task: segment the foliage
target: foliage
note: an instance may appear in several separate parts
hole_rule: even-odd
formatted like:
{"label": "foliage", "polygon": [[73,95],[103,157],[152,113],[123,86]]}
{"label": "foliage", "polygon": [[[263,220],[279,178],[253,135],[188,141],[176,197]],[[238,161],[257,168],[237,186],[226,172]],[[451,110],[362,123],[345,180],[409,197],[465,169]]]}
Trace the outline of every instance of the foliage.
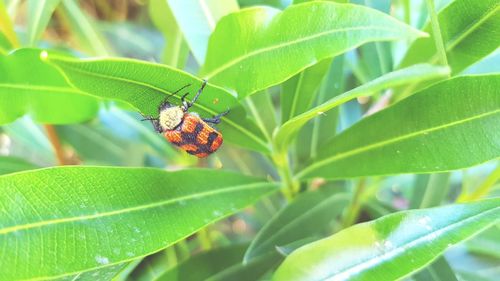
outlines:
{"label": "foliage", "polygon": [[[498,73],[499,7],[497,1],[450,0],[446,1],[288,1],[258,0],[188,1],[156,0],[144,1],[0,0],[0,215],[0,280],[451,280],[494,280],[498,267],[499,230],[500,78]],[[231,110],[216,127],[225,136],[222,148],[207,159],[196,159],[166,142],[141,115],[158,115],[158,105],[167,98],[177,105],[185,92],[190,101],[205,79],[209,82],[191,110],[206,118]]]}

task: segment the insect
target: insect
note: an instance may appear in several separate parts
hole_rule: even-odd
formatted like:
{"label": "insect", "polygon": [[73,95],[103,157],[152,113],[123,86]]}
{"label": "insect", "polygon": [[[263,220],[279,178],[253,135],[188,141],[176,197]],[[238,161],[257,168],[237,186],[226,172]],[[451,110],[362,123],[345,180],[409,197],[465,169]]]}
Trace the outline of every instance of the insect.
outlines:
{"label": "insect", "polygon": [[229,110],[222,113],[211,118],[202,118],[196,113],[188,111],[198,99],[206,85],[206,80],[204,80],[200,88],[191,102],[184,100],[189,93],[184,94],[181,98],[181,105],[175,105],[167,101],[171,96],[191,85],[189,84],[181,88],[170,95],[162,102],[158,108],[159,117],[155,118],[151,116],[144,116],[143,121],[150,120],[157,132],[163,134],[168,141],[179,147],[188,153],[196,156],[200,158],[206,157],[217,150],[221,145],[223,141],[222,135],[213,125],[220,123],[222,117],[229,113]]}

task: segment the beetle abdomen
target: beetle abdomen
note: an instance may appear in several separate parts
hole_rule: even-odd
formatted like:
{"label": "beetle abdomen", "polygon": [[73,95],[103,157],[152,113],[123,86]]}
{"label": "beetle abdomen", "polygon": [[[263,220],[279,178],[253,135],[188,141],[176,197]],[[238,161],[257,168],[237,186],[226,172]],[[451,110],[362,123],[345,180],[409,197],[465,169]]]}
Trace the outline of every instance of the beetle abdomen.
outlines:
{"label": "beetle abdomen", "polygon": [[200,158],[206,157],[217,150],[221,145],[223,141],[222,135],[216,130],[210,126],[200,118],[198,116],[186,113],[181,124],[174,130],[166,131],[164,135],[168,141],[178,146],[187,152]]}

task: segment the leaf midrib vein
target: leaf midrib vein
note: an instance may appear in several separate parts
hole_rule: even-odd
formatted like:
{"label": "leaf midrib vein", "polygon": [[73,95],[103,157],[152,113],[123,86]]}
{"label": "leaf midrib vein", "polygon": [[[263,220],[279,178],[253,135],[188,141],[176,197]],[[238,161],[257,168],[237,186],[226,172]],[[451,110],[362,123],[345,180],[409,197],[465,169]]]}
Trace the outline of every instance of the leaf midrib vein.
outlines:
{"label": "leaf midrib vein", "polygon": [[84,92],[78,90],[70,87],[45,86],[35,85],[14,84],[6,83],[0,83],[0,88],[10,88],[26,90],[37,90],[44,91],[65,92],[71,92],[84,94]]}
{"label": "leaf midrib vein", "polygon": [[332,34],[339,32],[351,31],[356,30],[386,30],[392,32],[398,32],[398,30],[393,28],[389,28],[380,26],[361,26],[359,27],[354,27],[342,28],[334,29],[303,37],[298,39],[292,40],[274,45],[254,50],[241,56],[231,60],[225,63],[219,67],[206,74],[205,77],[209,79],[217,75],[227,69],[235,65],[240,62],[248,59],[259,54],[272,51],[281,48],[313,40],[320,37]]}
{"label": "leaf midrib vein", "polygon": [[88,220],[112,216],[137,211],[141,211],[158,207],[169,205],[177,202],[191,200],[234,191],[238,191],[250,189],[269,188],[266,184],[261,182],[234,186],[226,188],[197,193],[166,200],[143,205],[116,210],[101,213],[58,219],[49,220],[21,225],[7,227],[0,230],[0,235],[8,234],[8,233],[51,225],[55,224]]}
{"label": "leaf midrib vein", "polygon": [[[442,233],[446,232],[450,229],[453,229],[456,225],[460,225],[476,219],[478,217],[485,216],[490,213],[500,210],[500,207],[495,207],[470,216],[464,219],[458,220],[441,228],[437,228],[437,229],[410,241],[410,242],[399,245],[393,249],[382,254],[374,256],[364,261],[355,264],[350,267],[339,272],[336,272],[335,275],[329,275],[327,280],[332,281],[338,280],[339,281],[345,279],[335,279],[340,274],[348,275],[352,277],[349,273],[353,271],[356,273],[359,267],[363,268],[363,265],[372,261],[373,260],[386,260],[385,256],[386,257],[391,257],[399,255],[401,251],[402,252],[409,248],[413,248],[413,246],[417,246],[423,242],[428,243],[428,240],[436,235],[442,235]],[[494,224],[493,220],[490,224]],[[462,239],[458,239],[461,241]]]}
{"label": "leaf midrib vein", "polygon": [[363,147],[357,148],[346,152],[340,153],[332,157],[318,161],[299,172],[295,177],[300,178],[305,174],[306,174],[310,171],[347,157],[362,153],[367,151],[405,140],[416,136],[435,131],[448,128],[468,122],[495,114],[500,112],[500,109],[487,112],[470,117],[455,121],[441,125],[417,131],[404,135],[396,137],[392,139],[380,141],[380,142],[367,145]]}

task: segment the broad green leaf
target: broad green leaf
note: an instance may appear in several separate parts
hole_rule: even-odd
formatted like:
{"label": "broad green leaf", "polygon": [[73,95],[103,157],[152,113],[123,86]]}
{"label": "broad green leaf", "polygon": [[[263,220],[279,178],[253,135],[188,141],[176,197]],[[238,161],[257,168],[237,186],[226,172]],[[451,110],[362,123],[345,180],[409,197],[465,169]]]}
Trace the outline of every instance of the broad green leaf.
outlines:
{"label": "broad green leaf", "polygon": [[202,65],[205,60],[209,38],[220,18],[239,9],[238,4],[236,0],[206,0],[202,1],[194,0],[164,0],[167,1],[179,26],[182,31],[187,42],[194,56],[199,64]]}
{"label": "broad green leaf", "polygon": [[282,87],[280,103],[281,105],[281,123],[284,123],[290,119],[306,111],[310,108],[323,79],[327,72],[332,61],[331,59],[327,59],[316,64],[296,75],[283,83]]}
{"label": "broad green leaf", "polygon": [[0,175],[5,174],[17,172],[27,170],[35,169],[38,167],[37,166],[22,159],[15,157],[4,156],[0,156]]}
{"label": "broad green leaf", "polygon": [[156,27],[162,32],[166,41],[162,56],[162,61],[166,64],[173,67],[183,69],[189,54],[189,50],[187,44],[170,8],[166,0],[151,0],[149,3],[149,14]]}
{"label": "broad green leaf", "polygon": [[284,246],[298,240],[314,236],[324,229],[327,224],[335,219],[342,211],[349,201],[349,195],[345,194],[327,194],[324,192],[318,191],[303,194],[279,212],[261,229],[247,250],[244,257],[246,263],[256,258],[276,251],[276,247],[280,246]]}
{"label": "broad green leaf", "polygon": [[412,82],[412,81],[430,79],[447,75],[449,70],[445,67],[434,66],[426,64],[422,64],[413,66],[386,74],[372,81],[340,95],[334,97],[320,105],[313,108],[289,120],[276,131],[274,137],[274,141],[277,148],[282,151],[286,149],[288,144],[292,141],[302,127],[310,120],[323,114],[341,104],[361,96],[367,96],[375,94],[381,90]]}
{"label": "broad green leaf", "polygon": [[[192,98],[202,84],[201,80],[185,72],[164,65],[123,58],[95,59],[74,59],[48,55],[48,61],[59,68],[65,75],[71,84],[82,91],[97,97],[123,101],[131,105],[143,114],[156,116],[158,112],[158,107],[167,96],[185,86],[191,83],[191,86],[180,93],[171,97],[169,101],[180,103],[180,97],[186,92],[190,93],[188,100]],[[237,107],[237,99],[228,92],[221,88],[209,83],[198,100],[194,105],[192,110],[201,114],[204,118],[211,117],[232,108],[231,112],[226,116],[222,118],[222,122],[218,126],[226,141],[245,147],[267,153],[269,149],[262,135],[253,122],[247,119],[246,114],[242,107]]]}
{"label": "broad green leaf", "polygon": [[[62,277],[118,264],[151,254],[171,245],[213,222],[231,214],[255,201],[262,196],[276,190],[278,185],[240,174],[211,170],[186,170],[175,172],[167,172],[155,169],[141,168],[67,167],[58,167],[0,176],[0,187],[3,195],[0,199],[0,244],[2,248],[0,280],[11,280]],[[5,245],[19,245],[13,247]]]}
{"label": "broad green leaf", "polygon": [[11,122],[25,114],[30,114],[33,119],[41,123],[59,124],[76,123],[90,119],[96,115],[98,108],[98,100],[94,97],[89,96],[73,88],[66,82],[64,78],[55,68],[44,63],[40,59],[40,51],[35,49],[20,49],[6,56],[0,56],[0,124],[5,124]]}
{"label": "broad green leaf", "polygon": [[319,1],[292,6],[282,11],[268,7],[257,7],[246,9],[223,18],[210,38],[206,63],[202,69],[202,76],[216,84],[236,91],[241,99],[255,92],[283,82],[308,67],[324,59],[333,57],[367,42],[407,39],[426,35],[382,13],[362,6]]}
{"label": "broad green leaf", "polygon": [[54,11],[59,4],[61,0],[28,0],[28,13],[27,17],[28,21],[28,44],[32,46],[36,45],[45,30]]}
{"label": "broad green leaf", "polygon": [[93,22],[91,20],[80,7],[77,1],[71,0],[62,0],[62,4],[60,7],[61,14],[60,12],[61,19],[65,20],[69,26],[69,30],[74,34],[79,43],[78,47],[84,48],[88,52],[95,55],[105,56],[109,54],[107,43],[96,29]]}
{"label": "broad green leaf", "polygon": [[9,43],[10,47],[11,46],[17,47],[19,44],[12,22],[7,12],[5,5],[3,1],[0,1],[0,32],[6,39]]}
{"label": "broad green leaf", "polygon": [[211,250],[197,255],[180,264],[159,277],[157,281],[202,281],[206,280],[215,281],[234,281],[232,280],[251,281],[258,280],[265,273],[276,265],[282,258],[276,253],[262,257],[249,264],[243,265],[242,262],[244,252],[248,244],[240,244]]}
{"label": "broad green leaf", "polygon": [[299,280],[303,281],[312,280],[398,280],[418,270],[433,261],[449,247],[471,237],[495,223],[500,216],[500,198],[496,198],[467,204],[459,204],[429,209],[405,211],[388,215],[371,222],[359,224],[346,229],[328,238],[303,246],[291,254],[281,265],[276,272],[273,280]]}
{"label": "broad green leaf", "polygon": [[[439,23],[445,47],[447,59],[453,74],[459,73],[468,66],[480,60],[497,49],[500,38],[500,6],[497,0],[483,0],[479,1],[461,0],[455,0],[438,14]],[[426,62],[433,63],[437,62],[438,58],[436,48],[432,37],[417,39],[411,46],[399,67],[404,67],[417,63]],[[428,23],[424,30],[432,35],[431,27]]]}
{"label": "broad green leaf", "polygon": [[485,75],[457,77],[434,85],[386,109],[366,118],[340,134],[324,145],[322,153],[314,162],[299,173],[298,178],[324,177],[329,178],[339,178],[407,173],[424,173],[441,172],[468,167],[500,157],[500,96],[498,92],[500,85],[500,75]]}

